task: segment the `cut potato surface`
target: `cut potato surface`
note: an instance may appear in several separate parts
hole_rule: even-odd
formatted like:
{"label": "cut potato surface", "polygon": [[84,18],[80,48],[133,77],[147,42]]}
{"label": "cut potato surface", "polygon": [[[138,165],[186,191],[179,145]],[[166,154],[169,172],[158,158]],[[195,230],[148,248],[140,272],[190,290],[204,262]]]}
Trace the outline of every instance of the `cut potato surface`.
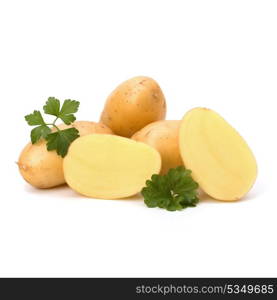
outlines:
{"label": "cut potato surface", "polygon": [[257,172],[257,166],[255,158],[248,145],[235,129],[230,125],[218,114],[210,109],[202,108],[196,108],[189,111],[184,117],[181,124],[179,136],[180,150],[182,158],[186,167],[192,170],[192,176],[206,193],[215,199],[228,201],[237,200],[243,197],[251,188],[256,180]]}
{"label": "cut potato surface", "polygon": [[74,190],[83,195],[94,198],[113,199],[128,197],[138,193],[145,185],[146,180],[151,178],[152,175],[159,173],[161,166],[161,158],[159,153],[153,148],[145,144],[121,137],[107,134],[92,134],[76,139],[71,145],[63,163],[65,179],[69,186]]}

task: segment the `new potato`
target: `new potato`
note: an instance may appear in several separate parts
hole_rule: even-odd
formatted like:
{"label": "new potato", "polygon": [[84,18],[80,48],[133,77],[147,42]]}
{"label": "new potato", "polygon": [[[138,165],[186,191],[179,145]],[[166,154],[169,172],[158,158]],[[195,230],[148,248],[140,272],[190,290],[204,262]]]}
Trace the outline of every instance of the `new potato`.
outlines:
{"label": "new potato", "polygon": [[237,200],[243,197],[252,187],[257,177],[257,166],[255,158],[248,145],[235,129],[230,125],[217,113],[207,108],[196,108],[189,111],[184,117],[181,123],[179,139],[181,155],[183,159],[185,166],[192,171],[192,176],[206,193],[215,199],[229,201]]}
{"label": "new potato", "polygon": [[108,126],[117,135],[127,137],[131,137],[133,134],[152,122],[164,119],[166,114],[166,102],[162,91],[156,81],[149,77],[139,76],[130,79],[120,84],[110,95],[107,100],[103,111],[101,115],[100,121]]}
{"label": "new potato", "polygon": [[67,183],[72,189],[81,194],[90,197],[108,199],[116,199],[131,196],[139,192],[144,186],[147,179],[150,179],[153,174],[159,173],[161,166],[161,158],[159,153],[153,148],[143,143],[137,142],[126,138],[113,135],[99,134],[92,134],[76,139],[71,145],[68,153],[63,162],[65,178]]}
{"label": "new potato", "polygon": [[133,135],[132,138],[137,141],[143,142],[153,147],[160,153],[162,160],[162,165],[161,174],[167,173],[170,168],[174,168],[178,166],[183,165],[183,162],[180,154],[179,145],[179,130],[181,121],[173,120],[164,120],[150,123],[145,127]]}
{"label": "new potato", "polygon": [[[35,187],[40,188],[49,188],[57,186],[65,183],[64,175],[63,170],[63,159],[61,156],[57,155],[56,151],[47,151],[46,144],[46,140],[40,140],[37,144],[28,143],[23,150],[20,155],[18,163],[19,170],[23,178],[29,183]],[[80,136],[95,133],[101,133],[112,134],[112,131],[104,124],[86,121],[77,121],[71,125],[67,125],[63,124],[58,126],[61,130],[68,128],[75,127],[79,132]]]}

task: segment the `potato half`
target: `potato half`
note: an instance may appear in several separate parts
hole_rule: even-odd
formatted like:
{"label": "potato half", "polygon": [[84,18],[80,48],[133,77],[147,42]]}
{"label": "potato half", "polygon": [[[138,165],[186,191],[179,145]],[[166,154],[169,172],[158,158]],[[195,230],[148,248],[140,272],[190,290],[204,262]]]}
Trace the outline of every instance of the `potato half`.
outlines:
{"label": "potato half", "polygon": [[220,200],[231,201],[240,199],[252,188],[257,176],[257,166],[255,158],[248,145],[235,129],[231,126],[218,114],[210,109],[202,108],[196,108],[189,111],[184,117],[181,124],[179,138],[181,155],[187,168],[192,170],[193,177],[207,194],[216,199]]}
{"label": "potato half", "polygon": [[152,122],[164,119],[166,114],[166,102],[162,91],[157,82],[151,78],[142,76],[138,76],[130,79],[120,84],[110,95],[107,100],[103,111],[101,115],[100,121],[112,129],[115,134],[126,137],[131,137],[133,134]]}
{"label": "potato half", "polygon": [[183,164],[179,149],[179,130],[181,121],[173,120],[163,120],[149,124],[145,127],[133,135],[132,138],[137,141],[143,142],[153,147],[160,153],[162,160],[162,165],[161,174],[167,173],[170,168],[174,168]]}
{"label": "potato half", "polygon": [[[35,187],[40,188],[49,188],[57,186],[65,183],[63,171],[63,159],[54,151],[47,151],[46,144],[46,140],[41,140],[35,144],[29,143],[24,148],[21,153],[18,161],[18,165],[20,173],[25,180],[29,183]],[[112,134],[112,131],[104,124],[86,121],[77,121],[71,125],[67,125],[63,124],[58,126],[61,130],[72,127],[78,129],[80,136],[82,136],[93,133],[101,133]]]}
{"label": "potato half", "polygon": [[63,163],[66,182],[72,189],[81,194],[86,196],[95,198],[112,199],[122,198],[131,196],[137,193],[144,187],[146,180],[151,178],[152,174],[159,173],[161,166],[161,161],[160,154],[153,148],[143,143],[138,142],[125,138],[113,135],[108,135],[92,134],[80,138],[74,141],[71,145]]}

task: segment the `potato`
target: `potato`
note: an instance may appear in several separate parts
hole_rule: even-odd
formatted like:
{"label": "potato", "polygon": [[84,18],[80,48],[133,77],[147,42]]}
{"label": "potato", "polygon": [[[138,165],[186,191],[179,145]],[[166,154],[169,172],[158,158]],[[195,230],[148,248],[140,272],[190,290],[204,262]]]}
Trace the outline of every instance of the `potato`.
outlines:
{"label": "potato", "polygon": [[152,78],[140,76],[132,78],[120,84],[110,95],[107,100],[101,116],[100,121],[112,129],[115,134],[126,137],[131,137],[133,134],[152,122],[164,119],[166,114],[166,102],[162,91],[157,83]]}
{"label": "potato", "polygon": [[47,151],[46,144],[46,140],[41,140],[35,144],[28,143],[23,150],[20,155],[18,163],[19,170],[23,178],[29,183],[33,186],[39,188],[49,188],[60,185],[65,183],[63,172],[62,164],[63,160],[62,157],[57,155],[55,151]]}
{"label": "potato", "polygon": [[237,200],[243,197],[252,187],[257,177],[257,166],[255,158],[248,145],[235,129],[228,124],[222,117],[212,110],[204,108],[196,108],[189,111],[184,117],[181,124],[179,138],[181,155],[187,168],[192,170],[192,176],[206,193],[215,199],[229,201]]}
{"label": "potato", "polygon": [[64,159],[63,165],[65,178],[67,183],[72,189],[81,194],[86,196],[95,198],[112,199],[124,198],[138,193],[145,185],[146,180],[151,178],[152,174],[159,173],[161,166],[161,158],[159,153],[153,148],[143,143],[137,142],[126,138],[113,135],[99,134],[92,134],[76,139],[70,146],[68,154]]}
{"label": "potato", "polygon": [[[65,183],[63,172],[63,159],[55,153],[57,151],[47,151],[46,144],[45,140],[42,140],[35,144],[28,143],[21,153],[19,159],[18,164],[19,170],[23,178],[29,183],[35,187],[40,188],[49,188],[57,186]],[[92,133],[101,133],[112,134],[112,132],[106,125],[99,123],[84,121],[79,121],[69,125],[64,124],[57,126],[62,130],[67,128],[74,127],[79,130],[80,137]]]}
{"label": "potato", "polygon": [[62,130],[68,128],[76,128],[79,132],[80,136],[83,136],[89,134],[96,133],[100,133],[113,134],[112,130],[104,124],[103,123],[99,123],[88,121],[77,121],[71,124],[72,125],[61,124],[57,127]]}
{"label": "potato", "polygon": [[179,149],[179,130],[181,121],[173,120],[163,120],[148,124],[148,125],[133,135],[132,138],[137,141],[143,142],[153,147],[160,153],[162,160],[162,165],[161,174],[167,173],[170,168],[174,168],[183,164]]}

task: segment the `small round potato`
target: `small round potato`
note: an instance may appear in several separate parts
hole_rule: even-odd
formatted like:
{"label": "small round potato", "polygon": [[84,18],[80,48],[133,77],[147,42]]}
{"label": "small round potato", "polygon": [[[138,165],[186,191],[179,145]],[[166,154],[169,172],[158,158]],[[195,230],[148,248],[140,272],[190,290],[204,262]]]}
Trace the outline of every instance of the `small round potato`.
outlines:
{"label": "small round potato", "polygon": [[[46,147],[46,140],[41,140],[35,144],[28,143],[23,150],[20,155],[18,163],[19,170],[23,178],[29,183],[33,186],[39,188],[51,188],[65,183],[63,171],[63,159],[61,156],[57,155],[56,151],[48,151]],[[68,128],[75,127],[79,132],[80,136],[82,136],[94,133],[99,133],[112,134],[112,131],[104,124],[86,121],[78,121],[70,125],[62,124],[58,126],[61,130]]]}
{"label": "small round potato", "polygon": [[110,95],[107,100],[101,116],[100,121],[108,126],[117,135],[127,137],[131,137],[133,134],[152,122],[164,119],[166,114],[166,102],[162,91],[156,81],[149,77],[139,76],[130,79],[120,84]]}
{"label": "small round potato", "polygon": [[162,160],[162,165],[161,174],[167,173],[170,168],[174,168],[178,166],[183,165],[183,162],[180,154],[179,145],[179,130],[181,121],[173,120],[162,120],[164,121],[159,121],[149,124],[145,127],[133,135],[132,138],[137,141],[143,142],[153,147],[160,153]]}
{"label": "small round potato", "polygon": [[46,144],[46,140],[41,140],[34,144],[28,143],[23,150],[20,155],[18,163],[19,170],[23,178],[29,183],[33,186],[39,188],[49,188],[57,186],[65,183],[63,172],[63,161],[62,157],[57,155],[56,151],[47,151]]}

